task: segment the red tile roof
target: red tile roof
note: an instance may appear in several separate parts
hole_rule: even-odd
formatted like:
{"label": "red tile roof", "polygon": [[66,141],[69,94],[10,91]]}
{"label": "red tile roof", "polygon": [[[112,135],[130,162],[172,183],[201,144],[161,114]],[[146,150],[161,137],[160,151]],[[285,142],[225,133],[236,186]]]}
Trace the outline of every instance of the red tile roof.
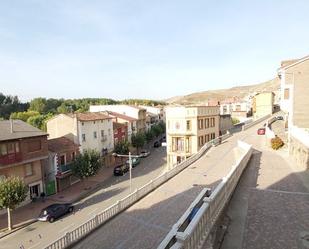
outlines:
{"label": "red tile roof", "polygon": [[58,137],[60,138],[50,139],[48,141],[48,150],[54,152],[72,151],[74,151],[78,149],[79,147],[79,145],[74,143],[73,141],[65,137]]}
{"label": "red tile roof", "polygon": [[115,112],[109,111],[105,111],[105,113],[107,113],[111,116],[112,116],[126,120],[130,122],[135,121],[137,121],[137,119],[131,117],[126,115]]}
{"label": "red tile roof", "polygon": [[83,113],[77,113],[75,114],[78,120],[83,121],[93,121],[98,120],[111,119],[113,118],[100,112],[85,112]]}

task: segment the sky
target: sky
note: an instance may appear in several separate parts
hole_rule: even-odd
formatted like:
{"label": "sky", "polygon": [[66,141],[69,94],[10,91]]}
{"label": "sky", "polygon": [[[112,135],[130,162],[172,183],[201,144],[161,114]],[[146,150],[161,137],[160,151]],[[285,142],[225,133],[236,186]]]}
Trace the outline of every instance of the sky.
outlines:
{"label": "sky", "polygon": [[303,57],[309,54],[309,0],[302,0],[219,0],[215,1],[203,0],[152,0],[112,0],[0,0],[0,93],[18,95],[21,100],[26,101],[36,97],[61,98],[105,97],[119,100],[129,98],[160,99],[214,89],[230,88],[234,86],[254,84],[274,78],[282,60]]}

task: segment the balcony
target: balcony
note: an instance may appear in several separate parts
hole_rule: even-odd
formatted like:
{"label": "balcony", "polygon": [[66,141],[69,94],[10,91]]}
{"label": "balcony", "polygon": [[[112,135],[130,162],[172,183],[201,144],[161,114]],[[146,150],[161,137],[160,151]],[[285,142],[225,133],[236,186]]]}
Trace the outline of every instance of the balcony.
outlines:
{"label": "balcony", "polygon": [[22,161],[22,155],[19,151],[18,153],[9,154],[2,156],[0,156],[0,165],[7,165],[17,163]]}
{"label": "balcony", "polygon": [[72,163],[66,163],[68,164],[60,165],[58,166],[57,175],[58,176],[60,176],[66,173],[69,173],[71,171]]}

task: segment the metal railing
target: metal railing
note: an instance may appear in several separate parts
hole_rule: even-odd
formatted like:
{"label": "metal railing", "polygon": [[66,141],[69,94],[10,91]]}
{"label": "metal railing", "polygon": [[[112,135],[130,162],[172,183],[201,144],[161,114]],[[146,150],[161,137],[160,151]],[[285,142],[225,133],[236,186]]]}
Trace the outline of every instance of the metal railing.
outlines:
{"label": "metal railing", "polygon": [[269,114],[265,116],[254,121],[247,124],[243,125],[242,129],[243,131],[246,130],[251,127],[271,117],[273,115]]}
{"label": "metal railing", "polygon": [[178,249],[190,249],[201,248],[207,239],[218,219],[221,213],[231,197],[243,171],[247,165],[252,153],[252,146],[238,140],[238,147],[242,148],[245,152],[235,164],[230,172],[222,180],[209,197],[203,197],[203,203],[199,208],[192,219],[186,227],[185,231],[179,231],[179,229],[183,223],[192,213],[192,208],[196,203],[200,202],[205,192],[209,190],[207,188],[203,189],[199,196],[195,200],[184,214],[178,221],[160,244],[158,249],[165,249],[169,248]]}
{"label": "metal railing", "polygon": [[208,149],[214,145],[217,145],[231,136],[231,134],[226,134],[205,144],[199,151],[199,152],[179,164],[173,168],[169,171],[163,174],[152,180],[140,188],[136,189],[133,193],[118,201],[114,204],[98,214],[93,218],[84,223],[72,231],[67,233],[65,235],[44,248],[47,249],[62,249],[67,247],[76,243],[83,238],[92,231],[105,223],[110,219],[124,210],[142,198],[179,173],[201,157]]}

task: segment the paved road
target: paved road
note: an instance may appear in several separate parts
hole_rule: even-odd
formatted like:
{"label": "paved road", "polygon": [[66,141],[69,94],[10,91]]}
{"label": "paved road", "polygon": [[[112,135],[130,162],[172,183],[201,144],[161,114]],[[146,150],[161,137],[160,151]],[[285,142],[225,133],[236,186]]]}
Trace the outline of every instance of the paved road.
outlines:
{"label": "paved road", "polygon": [[95,231],[73,248],[78,249],[84,249],[88,248],[93,249],[109,249],[113,248],[118,249],[149,249],[157,247],[180,217],[204,187],[214,187],[220,182],[222,177],[226,175],[230,171],[232,166],[237,160],[237,153],[241,153],[240,149],[235,149],[238,138],[246,141],[250,141],[261,138],[256,134],[257,125],[243,132],[238,133],[220,145],[210,149],[210,151],[186,169],[151,193],[103,226]]}
{"label": "paved road", "polygon": [[[24,246],[24,249],[41,249],[65,234],[91,218],[101,211],[113,204],[118,200],[128,195],[129,193],[129,172],[126,175],[112,178],[106,181],[106,183],[102,189],[84,199],[76,204],[76,212],[73,214],[65,217],[51,224],[49,223],[37,222],[26,227],[0,240],[0,249],[18,249]],[[151,154],[148,158],[141,159],[141,163],[133,169],[132,174],[133,179],[132,182],[133,190],[145,184],[159,175],[165,170],[166,160],[166,147],[161,147],[159,148],[153,149]]]}

